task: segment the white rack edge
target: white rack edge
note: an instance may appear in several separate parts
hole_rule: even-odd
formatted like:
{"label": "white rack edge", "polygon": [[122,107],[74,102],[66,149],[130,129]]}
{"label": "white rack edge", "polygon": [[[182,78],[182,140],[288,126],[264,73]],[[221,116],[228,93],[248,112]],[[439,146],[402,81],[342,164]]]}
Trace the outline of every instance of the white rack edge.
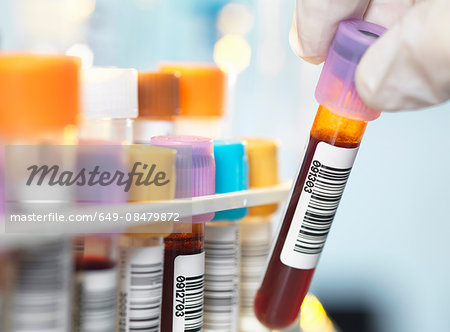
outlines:
{"label": "white rack edge", "polygon": [[[105,206],[98,205],[93,208],[76,209],[70,212],[79,214],[100,213],[107,213],[113,211],[119,213],[128,213],[132,207],[133,213],[142,213],[151,211],[155,213],[161,213],[166,212],[170,209],[189,210],[193,213],[182,213],[179,217],[187,217],[190,215],[195,215],[225,210],[255,206],[276,203],[280,203],[286,200],[291,188],[291,182],[286,182],[276,186],[251,189],[229,193],[217,194],[186,199],[175,199],[170,201],[152,202],[138,202],[118,204],[109,204]],[[40,224],[31,226],[26,233],[20,234],[3,232],[0,236],[0,250],[5,251],[33,246],[49,242],[57,238],[61,238],[61,234],[56,234],[50,227]],[[72,225],[63,236],[73,236],[73,234],[94,233],[109,232],[113,231],[118,232],[136,224],[135,222],[121,221],[113,225],[105,223],[95,223]],[[4,220],[2,220],[0,225],[4,227]]]}

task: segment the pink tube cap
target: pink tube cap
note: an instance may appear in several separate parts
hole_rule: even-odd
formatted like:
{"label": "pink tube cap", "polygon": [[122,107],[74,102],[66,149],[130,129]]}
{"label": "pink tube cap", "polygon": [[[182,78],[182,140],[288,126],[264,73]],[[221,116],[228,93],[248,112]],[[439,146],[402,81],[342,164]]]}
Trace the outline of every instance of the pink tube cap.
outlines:
{"label": "pink tube cap", "polygon": [[339,23],[337,31],[328,51],[327,57],[318,82],[315,93],[316,100],[323,106],[339,116],[354,120],[363,121],[369,121],[374,120],[379,117],[380,111],[370,108],[360,99],[355,86],[355,74],[356,68],[361,58],[369,46],[381,35],[387,30],[383,27],[369,22],[354,19],[350,19]]}

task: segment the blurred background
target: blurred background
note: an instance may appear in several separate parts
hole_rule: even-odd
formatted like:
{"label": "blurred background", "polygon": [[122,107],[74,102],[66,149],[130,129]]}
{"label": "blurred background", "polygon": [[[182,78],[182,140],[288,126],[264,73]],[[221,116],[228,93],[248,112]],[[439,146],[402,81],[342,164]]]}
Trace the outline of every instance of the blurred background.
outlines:
{"label": "blurred background", "polygon": [[[268,0],[229,1],[219,0],[0,0],[0,50],[32,50],[42,52],[61,52],[81,56],[85,65],[132,67],[142,70],[153,70],[162,61],[214,62],[230,74],[230,86],[226,120],[227,136],[261,136],[278,138],[280,142],[281,176],[285,179],[293,178],[301,157],[317,107],[313,96],[320,68],[301,61],[290,51],[288,35],[293,15],[294,1]],[[425,111],[385,114],[369,125],[354,168],[310,290],[320,299],[332,319],[344,332],[395,332],[450,331],[450,259],[450,218],[448,208],[450,201],[450,140],[447,133],[450,120],[449,103]]]}

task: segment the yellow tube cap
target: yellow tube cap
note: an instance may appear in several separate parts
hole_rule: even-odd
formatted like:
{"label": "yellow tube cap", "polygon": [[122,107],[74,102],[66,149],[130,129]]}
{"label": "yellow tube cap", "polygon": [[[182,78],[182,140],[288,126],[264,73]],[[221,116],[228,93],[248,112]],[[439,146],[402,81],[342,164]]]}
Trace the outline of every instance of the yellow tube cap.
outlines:
{"label": "yellow tube cap", "polygon": [[[273,186],[279,184],[278,169],[278,160],[277,155],[278,145],[275,140],[250,138],[245,140],[247,151],[249,167],[249,188],[259,188]],[[271,204],[259,206],[249,208],[249,216],[266,215],[274,213],[278,209],[278,204]]]}
{"label": "yellow tube cap", "polygon": [[[147,164],[146,170],[154,169],[152,175],[155,176],[160,172],[164,172],[164,182],[168,182],[164,185],[159,186],[153,185],[136,185],[135,183],[130,187],[129,196],[129,200],[134,202],[157,201],[171,200],[175,198],[176,186],[176,150],[162,147],[157,147],[145,145],[131,145],[127,147],[130,170],[136,163],[140,163],[141,170],[144,164]],[[151,222],[153,223],[144,224],[140,226],[134,226],[128,229],[127,234],[136,237],[146,237],[150,235],[155,236],[166,236],[172,232],[173,228],[173,222]]]}
{"label": "yellow tube cap", "polygon": [[199,65],[179,64],[176,63],[172,64],[164,64],[160,66],[160,71],[176,74],[180,79],[180,98],[181,116],[219,117],[223,115],[224,111],[224,106],[226,82],[226,74],[216,66],[212,65]]}
{"label": "yellow tube cap", "polygon": [[0,59],[0,132],[8,137],[25,137],[39,135],[43,133],[59,130],[68,125],[76,125],[79,108],[79,74],[80,62],[78,58],[65,56],[49,56],[29,54],[1,54]]}

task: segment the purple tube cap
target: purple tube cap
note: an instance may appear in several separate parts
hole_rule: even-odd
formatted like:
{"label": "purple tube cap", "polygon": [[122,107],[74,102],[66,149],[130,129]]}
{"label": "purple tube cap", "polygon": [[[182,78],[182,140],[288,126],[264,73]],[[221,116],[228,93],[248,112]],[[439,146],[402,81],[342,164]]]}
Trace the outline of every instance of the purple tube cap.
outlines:
{"label": "purple tube cap", "polygon": [[[76,158],[76,173],[79,173],[83,168],[90,172],[97,167],[103,172],[109,172],[113,174],[118,171],[120,171],[125,174],[128,172],[125,164],[125,148],[117,142],[98,140],[81,140],[77,147]],[[105,186],[98,184],[92,185],[84,184],[86,185],[76,187],[75,199],[79,205],[84,204],[89,205],[89,203],[102,204],[122,203],[127,201],[128,197],[128,193],[124,191],[124,188],[116,183]]]}
{"label": "purple tube cap", "polygon": [[[160,136],[152,137],[150,145],[171,148],[177,150],[176,163],[176,198],[184,198],[211,195],[215,193],[215,171],[214,148],[212,139],[204,137],[180,135],[171,135],[167,136]],[[214,213],[192,216],[192,222],[196,223],[210,221],[214,217]]]}
{"label": "purple tube cap", "polygon": [[329,48],[326,60],[320,76],[319,80],[315,93],[315,97],[320,104],[335,114],[349,119],[361,121],[369,121],[374,120],[379,117],[380,111],[368,107],[360,98],[355,86],[355,76],[356,68],[361,58],[369,46],[380,36],[386,31],[385,27],[361,20],[351,19],[342,21],[339,24],[334,38]]}
{"label": "purple tube cap", "polygon": [[214,150],[212,139],[204,137],[180,135],[171,135],[167,136],[160,136],[152,137],[150,145],[171,148],[177,150],[176,163],[177,172],[176,198],[185,198],[215,194],[215,173]]}
{"label": "purple tube cap", "polygon": [[169,135],[165,136],[156,136],[151,138],[151,145],[156,146],[160,146],[171,147],[175,149],[178,147],[188,147],[192,152],[192,157],[197,156],[206,155],[208,156],[213,155],[213,143],[212,139],[206,137],[183,135]]}

